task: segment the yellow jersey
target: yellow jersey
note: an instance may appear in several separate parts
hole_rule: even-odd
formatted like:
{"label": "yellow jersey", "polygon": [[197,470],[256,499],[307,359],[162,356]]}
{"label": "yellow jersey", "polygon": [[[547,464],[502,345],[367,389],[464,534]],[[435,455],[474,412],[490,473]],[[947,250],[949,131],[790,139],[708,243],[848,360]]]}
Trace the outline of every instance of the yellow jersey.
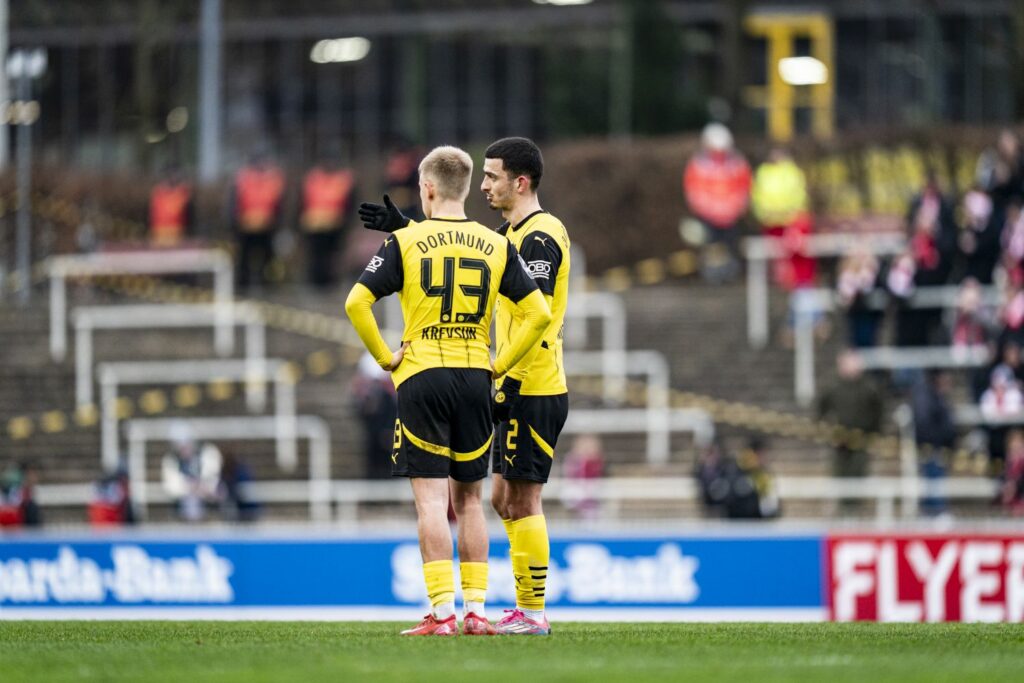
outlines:
{"label": "yellow jersey", "polygon": [[[563,329],[567,304],[570,266],[570,241],[564,225],[555,217],[544,211],[536,211],[514,226],[504,225],[498,229],[498,234],[504,234],[517,249],[530,275],[546,298],[550,308],[552,321],[542,337],[536,355],[522,378],[515,371],[509,375],[522,379],[521,395],[555,395],[567,393],[567,386],[563,362]],[[498,355],[514,339],[524,319],[522,314],[507,297],[499,296],[495,316],[495,332]]]}
{"label": "yellow jersey", "polygon": [[404,320],[403,342],[410,343],[402,362],[392,375],[396,387],[409,377],[429,368],[476,368],[490,370],[490,324],[498,295],[516,304],[538,289],[509,239],[469,219],[434,218],[410,225],[389,235],[357,281],[377,299],[398,292]]}

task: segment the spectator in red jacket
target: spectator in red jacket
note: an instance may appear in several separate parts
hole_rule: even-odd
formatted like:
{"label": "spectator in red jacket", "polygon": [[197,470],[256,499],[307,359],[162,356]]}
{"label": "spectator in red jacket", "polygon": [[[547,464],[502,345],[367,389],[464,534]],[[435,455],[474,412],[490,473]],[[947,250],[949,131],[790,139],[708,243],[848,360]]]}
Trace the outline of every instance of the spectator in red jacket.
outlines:
{"label": "spectator in red jacket", "polygon": [[702,134],[700,151],[689,160],[684,172],[683,187],[686,200],[693,215],[703,225],[711,246],[705,256],[704,273],[709,280],[716,281],[732,280],[738,273],[738,251],[739,229],[737,223],[747,211],[751,182],[751,168],[742,154],[735,150],[732,135],[727,127],[719,123],[711,123],[705,127]]}

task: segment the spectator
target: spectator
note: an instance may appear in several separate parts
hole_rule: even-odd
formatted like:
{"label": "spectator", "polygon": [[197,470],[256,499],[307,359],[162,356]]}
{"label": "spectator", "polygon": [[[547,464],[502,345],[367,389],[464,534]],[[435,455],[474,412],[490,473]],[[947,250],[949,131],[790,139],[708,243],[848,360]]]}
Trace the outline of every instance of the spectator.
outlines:
{"label": "spectator", "polygon": [[978,281],[972,278],[964,280],[957,294],[957,300],[951,336],[951,342],[955,354],[963,354],[966,350],[978,346],[982,346],[989,342],[991,321],[983,304],[983,292]]}
{"label": "spectator", "polygon": [[992,197],[998,207],[1011,200],[1024,198],[1024,154],[1019,137],[1013,130],[1005,129],[999,133],[996,147],[985,151],[979,159],[977,171],[978,182]]}
{"label": "spectator", "polygon": [[[830,421],[845,429],[847,438],[839,439],[834,448],[832,468],[834,476],[844,478],[866,477],[869,470],[868,454],[866,448],[868,435],[878,433],[882,426],[883,410],[883,397],[872,381],[864,375],[860,357],[854,350],[844,350],[837,356],[838,381],[821,394],[816,409],[818,419]],[[852,511],[858,507],[852,500],[840,500],[841,511]]]}
{"label": "spectator", "polygon": [[594,520],[600,516],[600,500],[593,495],[597,481],[605,475],[605,457],[600,439],[593,435],[581,435],[576,437],[570,450],[563,462],[563,474],[564,480],[562,500],[564,507],[575,514],[579,519]]}
{"label": "spectator", "polygon": [[[917,445],[922,476],[931,483],[939,482],[945,478],[948,467],[949,450],[955,445],[956,431],[950,399],[952,386],[950,374],[942,371],[931,371],[913,386],[911,393],[911,403],[914,421],[915,441]],[[931,494],[922,499],[922,510],[931,515],[942,513],[946,508],[946,501],[941,495]]]}
{"label": "spectator", "polygon": [[962,263],[963,277],[972,278],[985,285],[992,284],[995,267],[999,261],[1002,236],[1008,215],[1004,209],[994,212],[992,201],[988,194],[976,188],[967,192],[962,201],[962,213],[964,220],[957,242],[957,247]]}
{"label": "spectator", "polygon": [[767,234],[781,239],[781,244],[786,255],[775,262],[775,280],[788,291],[813,286],[816,275],[816,261],[806,253],[806,241],[813,229],[813,223],[810,213],[804,173],[783,148],[775,148],[771,152],[768,159],[759,166],[755,175],[752,193],[752,206],[754,214]]}
{"label": "spectator", "polygon": [[890,266],[885,279],[885,287],[895,308],[894,344],[901,347],[924,346],[927,341],[927,331],[921,327],[911,299],[916,291],[916,265],[912,254],[906,252],[897,256]]}
{"label": "spectator", "polygon": [[33,464],[27,460],[9,465],[0,478],[0,526],[16,526],[37,527],[42,525],[42,517],[41,510],[34,496],[34,490],[38,480],[38,474]]}
{"label": "spectator", "polygon": [[730,469],[727,457],[719,440],[715,439],[700,452],[698,461],[695,467],[694,475],[698,483],[701,493],[702,508],[707,517],[724,517],[727,502],[731,493],[731,485],[726,473]]}
{"label": "spectator", "polygon": [[1007,427],[998,424],[1003,418],[1020,415],[1024,407],[1024,397],[1012,369],[1004,364],[1000,364],[991,372],[990,387],[981,395],[980,408],[983,417],[989,424],[987,428],[988,433],[990,465],[996,473],[1002,471],[1006,456],[1006,441]]}
{"label": "spectator", "polygon": [[881,312],[872,306],[871,298],[879,283],[879,264],[877,258],[867,249],[856,249],[841,262],[837,282],[837,292],[839,304],[846,314],[848,338],[851,346],[855,348],[872,347],[876,344],[878,327],[881,317]]}
{"label": "spectator", "polygon": [[1006,454],[1006,466],[1000,493],[1001,504],[1014,516],[1024,515],[1024,433],[1019,429],[1014,429],[1007,435]]}
{"label": "spectator", "polygon": [[720,442],[716,440],[703,450],[695,471],[695,475],[701,490],[704,511],[707,516],[734,519],[749,519],[762,517],[762,510],[758,490],[758,484],[755,478],[759,474],[753,469],[745,470],[736,459],[728,455],[724,450]]}
{"label": "spectator", "polygon": [[1009,281],[1018,284],[1024,281],[1024,212],[1019,201],[1012,201],[1007,204],[1000,240],[1003,248],[1002,255],[1002,262]]}
{"label": "spectator", "polygon": [[217,490],[222,462],[221,452],[213,444],[197,442],[186,425],[180,422],[171,428],[171,448],[164,456],[162,463],[162,481],[164,489],[177,502],[179,517],[185,521],[199,521],[204,518],[206,505],[217,500]]}
{"label": "spectator", "polygon": [[[919,287],[928,287],[946,284],[951,273],[956,242],[956,228],[950,203],[941,192],[934,174],[929,174],[925,187],[911,203],[907,217],[909,252],[914,262],[914,286]],[[942,310],[937,308],[914,308],[904,313],[919,336],[914,346],[935,343],[942,323]]]}
{"label": "spectator", "polygon": [[370,354],[364,353],[357,366],[357,371],[352,381],[350,392],[359,418],[363,425],[364,441],[365,476],[370,479],[385,479],[391,476],[391,455],[395,446],[397,401],[394,385],[388,372],[381,369]]}
{"label": "spectator", "polygon": [[706,255],[704,270],[705,277],[714,282],[734,280],[739,271],[739,229],[737,224],[748,208],[751,183],[751,169],[744,156],[735,149],[732,134],[722,123],[709,123],[701,134],[701,149],[689,160],[684,171],[683,184],[684,193],[691,212],[704,227],[704,231],[711,244]]}
{"label": "spectator", "polygon": [[343,229],[351,208],[354,185],[354,176],[352,170],[341,166],[338,154],[324,154],[317,166],[310,170],[304,179],[302,211],[300,223],[306,236],[307,245],[308,279],[311,284],[323,288],[334,284],[337,279],[335,260],[339,247]]}
{"label": "spectator", "polygon": [[88,507],[88,515],[90,523],[94,526],[123,525],[130,525],[136,522],[133,505],[130,494],[130,484],[127,472],[123,468],[119,468],[115,473],[105,475],[97,481],[94,490],[94,497]]}
{"label": "spectator", "polygon": [[149,204],[149,239],[151,247],[170,248],[181,246],[191,232],[194,221],[194,206],[193,189],[180,168],[176,166],[169,166],[165,171],[162,178],[151,190]]}
{"label": "spectator", "polygon": [[765,453],[765,443],[758,437],[752,437],[748,442],[746,447],[740,454],[738,461],[740,468],[753,484],[757,499],[757,512],[756,517],[767,519],[779,516],[781,509],[774,478],[768,468]]}
{"label": "spectator", "polygon": [[392,201],[403,214],[413,220],[417,220],[422,216],[419,195],[419,187],[418,166],[424,155],[424,151],[405,136],[396,135],[387,160],[385,176],[386,190]]}
{"label": "spectator", "polygon": [[255,520],[259,512],[259,505],[252,500],[249,488],[253,478],[250,469],[246,463],[229,451],[224,453],[219,476],[216,492],[221,504],[222,513],[225,519],[234,521],[247,522]]}
{"label": "spectator", "polygon": [[273,256],[274,235],[280,221],[285,185],[284,173],[270,160],[268,154],[255,154],[236,174],[231,193],[230,208],[231,221],[239,243],[239,285],[246,289],[252,284],[261,285],[265,283],[267,271]]}

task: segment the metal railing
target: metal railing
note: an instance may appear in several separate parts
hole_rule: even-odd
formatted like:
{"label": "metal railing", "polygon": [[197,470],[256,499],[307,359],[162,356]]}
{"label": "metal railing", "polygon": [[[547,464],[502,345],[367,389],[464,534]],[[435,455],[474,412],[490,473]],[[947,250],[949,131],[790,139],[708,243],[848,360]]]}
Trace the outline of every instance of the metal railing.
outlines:
{"label": "metal railing", "polygon": [[[899,477],[840,478],[805,476],[780,476],[775,479],[776,491],[781,501],[822,501],[857,500],[875,503],[875,518],[878,524],[889,524],[896,520],[896,503],[911,490],[930,496],[940,496],[951,500],[990,501],[998,486],[992,479],[974,477],[933,480]],[[360,505],[368,503],[412,504],[412,489],[406,481],[325,480],[315,487],[311,480],[254,481],[248,489],[254,501],[265,503],[310,503],[311,517],[319,521],[330,519],[330,505],[336,505],[335,519],[349,521],[358,520]],[[617,514],[618,504],[625,502],[697,502],[701,492],[695,480],[687,477],[616,477],[590,480],[587,495],[595,500],[610,504],[609,515]],[[40,506],[86,505],[93,497],[93,487],[87,483],[38,486],[37,497]],[[148,505],[173,502],[170,497],[155,481],[132,490],[136,497],[143,490]],[[545,486],[545,497],[550,500],[561,499],[565,489],[577,481],[555,478]],[[485,498],[489,497],[490,479],[485,481]],[[905,507],[901,516],[908,518],[908,511]]]}
{"label": "metal railing", "polygon": [[101,391],[101,458],[104,469],[110,471],[118,464],[118,390],[121,385],[150,385],[221,381],[245,381],[247,388],[259,382],[273,381],[274,386],[274,419],[278,426],[278,463],[283,470],[293,470],[297,461],[295,438],[296,400],[294,383],[286,368],[286,362],[279,359],[266,359],[255,369],[243,360],[212,360],[102,363],[96,368]]}
{"label": "metal railing", "polygon": [[155,275],[211,272],[214,280],[213,301],[224,306],[218,310],[223,313],[216,326],[216,345],[219,353],[227,355],[233,346],[233,330],[227,305],[233,300],[233,265],[229,255],[220,249],[183,249],[179,250],[148,250],[124,252],[104,252],[82,255],[66,255],[49,258],[46,266],[50,282],[50,351],[55,361],[65,358],[67,343],[66,319],[67,307],[66,278],[77,278],[116,275]]}
{"label": "metal railing", "polygon": [[[765,237],[747,237],[744,246],[747,262],[747,306],[748,340],[751,348],[763,348],[769,340],[769,300],[768,261],[785,256],[786,252],[779,238]],[[903,234],[879,233],[833,233],[807,236],[804,254],[814,257],[832,257],[843,256],[855,248],[867,249],[877,255],[889,255],[903,252],[907,246]]]}
{"label": "metal railing", "polygon": [[[798,401],[806,406],[816,396],[814,324],[816,316],[833,310],[838,306],[835,291],[825,288],[815,288],[792,293],[791,298],[794,315],[794,392]],[[930,368],[953,368],[976,367],[989,362],[989,350],[983,345],[968,347],[898,347],[880,346],[857,349],[865,369]],[[937,286],[917,289],[903,305],[917,309],[952,308],[956,306],[960,288],[955,286]],[[875,310],[884,310],[890,298],[880,291],[869,300],[869,307]],[[984,287],[982,293],[984,303],[991,304],[998,302],[1001,295],[997,287]]]}
{"label": "metal railing", "polygon": [[[241,417],[195,418],[184,419],[176,418],[133,419],[126,423],[129,456],[128,471],[136,511],[141,518],[145,518],[151,490],[146,479],[146,443],[156,440],[169,441],[178,425],[183,424],[188,428],[190,435],[198,439],[258,440],[275,439],[280,449],[281,440],[281,422],[275,417]],[[311,519],[315,521],[327,521],[331,518],[330,503],[332,498],[330,474],[330,432],[326,422],[321,416],[294,416],[294,437],[309,439],[309,479],[302,494],[292,496],[300,502],[308,501]],[[261,493],[257,487],[256,496]]]}
{"label": "metal railing", "polygon": [[[229,303],[226,311],[220,309],[224,304],[156,304],[80,307],[72,311],[72,321],[75,332],[76,382],[76,403],[79,407],[93,402],[92,370],[93,360],[93,337],[96,330],[108,330],[207,327],[217,328],[226,318],[233,325],[245,325],[245,359],[254,375],[260,373],[260,365],[266,361],[265,323],[257,308],[249,304]],[[262,410],[265,402],[265,390],[260,382],[249,394],[251,411]]]}

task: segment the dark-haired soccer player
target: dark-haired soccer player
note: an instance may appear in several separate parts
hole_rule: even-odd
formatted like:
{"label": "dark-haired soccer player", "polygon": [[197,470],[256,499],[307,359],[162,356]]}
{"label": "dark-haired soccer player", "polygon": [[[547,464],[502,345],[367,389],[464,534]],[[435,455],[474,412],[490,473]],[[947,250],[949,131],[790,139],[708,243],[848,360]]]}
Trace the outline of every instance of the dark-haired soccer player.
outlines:
{"label": "dark-haired soccer player", "polygon": [[[492,441],[491,382],[511,369],[536,345],[552,318],[544,299],[509,239],[465,218],[464,204],[472,176],[472,160],[463,150],[439,146],[420,162],[420,194],[426,221],[393,232],[367,266],[346,301],[346,310],[364,344],[382,367],[391,371],[399,394],[392,473],[412,479],[425,579],[432,610],[419,625],[402,633],[410,635],[457,635],[451,536],[447,518],[449,490],[458,521],[458,547],[465,605],[463,633],[478,635],[495,633],[483,612],[487,580],[488,541],[481,499],[483,478],[487,475],[487,454]],[[405,322],[402,347],[394,354],[384,342],[370,308],[377,299],[398,292]],[[489,328],[498,295],[515,304],[524,322],[491,364]]]}
{"label": "dark-haired soccer player", "polygon": [[[545,635],[551,632],[544,611],[546,579],[550,554],[546,523],[541,502],[542,485],[547,482],[557,441],[568,415],[568,393],[562,358],[563,323],[567,304],[570,263],[570,241],[562,222],[542,209],[536,192],[544,170],[540,149],[529,139],[514,137],[496,141],[485,150],[484,177],[481,187],[492,209],[500,210],[507,221],[497,230],[517,246],[532,278],[539,286],[552,312],[552,320],[537,344],[507,376],[495,394],[493,411],[497,427],[492,452],[494,483],[491,503],[502,519],[509,536],[518,607],[496,625],[499,633]],[[506,297],[499,296],[495,320],[497,352],[502,355],[517,337],[526,321]],[[384,205],[363,203],[358,210],[366,228],[388,232],[411,223],[386,197]]]}
{"label": "dark-haired soccer player", "polygon": [[[563,326],[567,303],[570,262],[570,241],[563,223],[541,208],[537,191],[543,172],[543,159],[540,150],[529,138],[513,137],[496,141],[485,150],[484,175],[481,187],[492,209],[500,210],[506,221],[498,230],[515,245],[550,307],[553,319],[523,365],[528,362],[522,382],[510,375],[503,380],[495,397],[497,428],[492,450],[494,479],[492,504],[504,523],[509,537],[518,608],[495,625],[499,633],[545,635],[551,631],[544,612],[546,579],[549,561],[549,540],[541,502],[542,486],[548,480],[557,441],[568,415],[568,396],[562,356]],[[508,298],[499,295],[495,319],[497,353],[504,352],[527,323]]]}

